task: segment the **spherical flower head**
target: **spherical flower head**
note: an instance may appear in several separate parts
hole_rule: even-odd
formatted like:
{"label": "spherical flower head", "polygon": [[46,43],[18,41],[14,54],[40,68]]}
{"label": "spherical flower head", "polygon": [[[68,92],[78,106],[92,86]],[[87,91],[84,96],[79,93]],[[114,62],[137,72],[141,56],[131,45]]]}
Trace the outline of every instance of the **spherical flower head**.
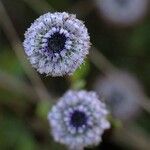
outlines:
{"label": "spherical flower head", "polygon": [[99,100],[95,92],[79,91],[68,91],[64,96],[60,98],[58,103],[52,108],[48,115],[48,119],[51,126],[52,132],[52,134],[56,142],[59,142],[69,147],[69,149],[78,150],[83,150],[83,148],[87,146],[96,145],[101,141],[101,137],[105,129],[109,129],[110,125],[106,118],[108,112],[106,108],[104,103]]}
{"label": "spherical flower head", "polygon": [[147,9],[148,1],[146,0],[96,0],[97,7],[98,7],[101,13],[103,18],[109,21],[119,25],[123,25],[126,26],[131,25],[137,22],[143,18],[146,13]]}
{"label": "spherical flower head", "polygon": [[69,14],[64,12],[62,13],[57,12],[55,13],[48,13],[41,16],[37,19],[34,22],[26,32],[25,35],[25,39],[23,44],[25,51],[25,52],[29,59],[33,67],[37,69],[37,71],[41,73],[41,74],[45,74],[53,76],[59,76],[68,75],[72,74],[83,61],[86,55],[88,54],[90,45],[90,38],[88,34],[87,28],[85,26],[82,21],[78,20],[75,15]]}
{"label": "spherical flower head", "polygon": [[137,79],[132,75],[126,72],[122,71],[117,71],[119,72],[113,72],[108,75],[104,77],[99,78],[95,83],[94,88],[95,91],[103,96],[106,101],[106,103],[109,108],[112,115],[117,118],[126,123],[134,120],[134,119],[137,115],[138,114],[140,109],[140,105],[139,105],[141,101],[145,96],[140,84],[139,83]]}

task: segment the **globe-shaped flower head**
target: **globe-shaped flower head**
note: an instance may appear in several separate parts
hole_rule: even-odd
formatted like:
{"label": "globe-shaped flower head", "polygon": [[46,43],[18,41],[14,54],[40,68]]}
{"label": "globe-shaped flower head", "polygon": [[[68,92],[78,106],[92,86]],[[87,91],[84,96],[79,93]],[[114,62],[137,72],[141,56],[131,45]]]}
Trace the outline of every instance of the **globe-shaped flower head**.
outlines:
{"label": "globe-shaped flower head", "polygon": [[75,15],[69,14],[64,12],[62,13],[57,12],[55,13],[48,13],[41,16],[37,19],[34,22],[26,32],[25,35],[25,39],[23,44],[24,46],[25,52],[34,68],[36,68],[41,74],[45,74],[53,76],[62,76],[68,74],[72,74],[76,69],[83,61],[88,52],[90,45],[90,39],[86,28],[82,21],[78,20]]}
{"label": "globe-shaped flower head", "polygon": [[83,148],[87,146],[96,145],[101,141],[101,137],[105,129],[109,128],[111,126],[110,125],[106,118],[108,112],[106,108],[104,103],[100,101],[95,93],[96,92],[76,91],[69,91],[61,98],[60,98],[59,102],[54,106],[53,107],[48,116],[48,119],[50,123],[52,131],[52,134],[55,140],[56,141],[61,143],[67,145],[69,149],[78,150],[83,150]]}
{"label": "globe-shaped flower head", "polygon": [[112,115],[117,118],[126,123],[134,120],[139,112],[140,108],[140,104],[143,98],[144,99],[145,99],[145,95],[141,86],[136,78],[132,75],[124,71],[116,71],[118,72],[113,72],[108,75],[104,77],[99,78],[95,83],[94,86],[95,92],[96,90],[98,94],[103,95],[105,100],[106,100],[107,106],[108,106],[110,110]]}
{"label": "globe-shaped flower head", "polygon": [[145,15],[147,10],[148,0],[95,0],[98,7],[104,19],[119,25],[123,25],[126,26],[131,25],[137,22],[142,19],[144,15]]}

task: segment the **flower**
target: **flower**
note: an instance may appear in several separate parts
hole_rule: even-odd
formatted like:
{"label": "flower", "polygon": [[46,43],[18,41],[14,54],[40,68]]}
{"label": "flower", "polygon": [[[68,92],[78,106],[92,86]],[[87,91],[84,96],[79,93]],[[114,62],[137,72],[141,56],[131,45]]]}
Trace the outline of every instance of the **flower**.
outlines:
{"label": "flower", "polygon": [[117,118],[124,122],[131,121],[136,117],[140,109],[140,105],[139,105],[141,101],[145,96],[140,84],[134,76],[126,72],[122,71],[117,71],[119,72],[113,72],[104,77],[97,79],[94,85],[94,90],[98,93],[102,95],[106,101],[106,103],[110,110],[112,115]]}
{"label": "flower", "polygon": [[25,51],[25,52],[29,59],[33,67],[37,69],[41,74],[45,74],[53,76],[61,76],[69,74],[69,75],[73,73],[76,69],[83,61],[88,52],[90,45],[90,38],[88,34],[87,28],[85,26],[82,21],[78,20],[75,15],[69,14],[64,12],[62,13],[57,12],[55,13],[48,13],[41,16],[37,19],[34,22],[26,32],[25,35],[25,39],[23,44]]}
{"label": "flower", "polygon": [[125,25],[131,25],[137,22],[142,19],[145,14],[146,14],[148,2],[147,0],[99,0],[95,0],[98,8],[99,8],[101,15],[102,13],[103,18],[116,24]]}
{"label": "flower", "polygon": [[82,149],[87,146],[96,145],[101,141],[101,137],[105,129],[109,128],[111,126],[110,125],[106,118],[108,112],[106,108],[104,103],[99,100],[95,92],[79,91],[68,91],[64,96],[60,98],[58,103],[52,108],[48,115],[48,119],[51,126],[52,132],[52,134],[56,142],[59,142],[66,145],[71,149],[78,150]]}

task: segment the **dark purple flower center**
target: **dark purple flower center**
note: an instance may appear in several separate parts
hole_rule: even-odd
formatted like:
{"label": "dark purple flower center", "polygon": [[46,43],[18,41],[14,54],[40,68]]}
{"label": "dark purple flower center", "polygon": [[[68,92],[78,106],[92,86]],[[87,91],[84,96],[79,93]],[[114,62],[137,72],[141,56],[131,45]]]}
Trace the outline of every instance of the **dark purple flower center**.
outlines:
{"label": "dark purple flower center", "polygon": [[75,110],[71,116],[71,121],[70,119],[71,126],[72,124],[75,128],[82,127],[84,125],[86,125],[87,119],[87,117],[85,113],[77,110],[76,111]]}
{"label": "dark purple flower center", "polygon": [[63,34],[59,34],[61,33],[57,32],[53,34],[48,40],[48,50],[54,53],[57,53],[61,51],[65,48],[65,43],[67,39],[65,35]]}
{"label": "dark purple flower center", "polygon": [[124,7],[125,6],[128,4],[128,0],[116,0],[120,6]]}
{"label": "dark purple flower center", "polygon": [[124,94],[125,93],[123,93],[120,91],[114,90],[110,96],[109,95],[108,101],[109,105],[110,105],[112,110],[118,109],[116,108],[119,107],[120,104],[123,103],[126,98]]}

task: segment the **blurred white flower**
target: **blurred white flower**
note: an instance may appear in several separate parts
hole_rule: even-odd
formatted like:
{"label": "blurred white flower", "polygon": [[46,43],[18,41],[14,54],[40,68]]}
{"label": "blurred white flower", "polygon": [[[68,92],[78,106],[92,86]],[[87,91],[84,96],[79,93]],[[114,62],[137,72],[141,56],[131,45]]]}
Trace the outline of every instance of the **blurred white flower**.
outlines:
{"label": "blurred white flower", "polygon": [[64,12],[62,13],[57,12],[55,13],[48,13],[41,16],[37,19],[34,22],[26,32],[25,35],[25,39],[23,44],[24,46],[25,52],[27,55],[33,67],[37,69],[41,74],[45,73],[45,74],[53,76],[61,76],[69,74],[69,75],[73,73],[76,69],[83,61],[86,55],[88,54],[90,45],[90,38],[88,34],[87,28],[85,26],[82,21],[78,20],[75,15],[69,14]]}
{"label": "blurred white flower", "polygon": [[146,14],[147,10],[148,1],[146,0],[95,0],[98,8],[99,8],[100,12],[101,13],[103,18],[116,24],[125,25],[131,25],[137,22],[142,19],[145,14]]}
{"label": "blurred white flower", "polygon": [[120,71],[111,73],[105,77],[100,78],[95,82],[94,89],[96,92],[102,95],[106,101],[106,103],[109,108],[112,115],[117,118],[123,121],[131,121],[138,113],[140,109],[140,103],[145,96],[143,91],[140,85],[135,77],[126,72],[121,71],[119,72]]}
{"label": "blurred white flower", "polygon": [[106,118],[108,112],[105,106],[105,104],[100,101],[97,96],[95,92],[79,91],[68,91],[64,96],[60,98],[58,103],[52,108],[48,115],[48,119],[51,126],[52,134],[56,142],[59,142],[66,145],[69,149],[74,150],[83,150],[84,147],[93,145],[97,145],[101,140],[102,135],[105,129],[109,129],[110,125]]}

